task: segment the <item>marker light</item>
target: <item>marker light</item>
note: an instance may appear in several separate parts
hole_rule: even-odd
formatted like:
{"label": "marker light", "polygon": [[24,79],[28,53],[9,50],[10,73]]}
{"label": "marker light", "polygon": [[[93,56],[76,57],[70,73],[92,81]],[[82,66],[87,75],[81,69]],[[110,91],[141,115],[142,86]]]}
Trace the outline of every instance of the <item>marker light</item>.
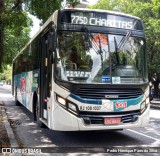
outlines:
{"label": "marker light", "polygon": [[64,106],[66,106],[66,100],[61,97],[57,96],[57,101]]}

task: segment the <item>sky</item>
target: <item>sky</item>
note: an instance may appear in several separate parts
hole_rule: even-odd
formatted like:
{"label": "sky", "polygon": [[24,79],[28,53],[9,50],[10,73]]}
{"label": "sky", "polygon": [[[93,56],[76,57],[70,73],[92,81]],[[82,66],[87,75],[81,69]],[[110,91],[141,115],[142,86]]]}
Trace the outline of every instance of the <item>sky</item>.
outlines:
{"label": "sky", "polygon": [[30,14],[28,14],[31,19],[32,17],[33,23],[33,27],[31,28],[30,37],[32,38],[40,28],[40,20],[34,16]]}
{"label": "sky", "polygon": [[[40,28],[40,23],[41,23],[39,19],[34,16],[30,14],[29,13],[29,17],[32,18],[33,22],[33,27],[31,28],[30,37],[32,38]],[[98,0],[86,0],[91,4],[95,4]]]}

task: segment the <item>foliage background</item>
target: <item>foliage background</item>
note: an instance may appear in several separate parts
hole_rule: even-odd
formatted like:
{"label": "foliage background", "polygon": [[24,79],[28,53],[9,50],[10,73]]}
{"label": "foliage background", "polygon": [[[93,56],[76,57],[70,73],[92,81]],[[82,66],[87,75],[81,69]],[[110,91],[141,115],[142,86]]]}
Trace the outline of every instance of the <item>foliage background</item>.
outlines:
{"label": "foliage background", "polygon": [[[11,77],[7,74],[6,70],[10,70],[10,75],[12,69],[11,67],[13,58],[18,54],[24,45],[28,42],[30,38],[29,34],[31,29],[32,23],[32,19],[29,18],[28,13],[30,13],[36,16],[44,23],[52,13],[56,10],[60,8],[61,4],[61,0],[9,0],[0,0],[0,80],[11,82]],[[71,3],[74,6],[78,4],[79,0],[76,1],[72,0],[68,0],[67,3]]]}
{"label": "foliage background", "polygon": [[99,0],[97,4],[90,6],[89,8],[101,9],[108,10],[113,10],[115,11],[127,13],[132,15],[140,17],[144,23],[144,25],[146,33],[146,40],[147,62],[148,66],[149,78],[154,74],[152,73],[158,73],[160,76],[160,0]]}

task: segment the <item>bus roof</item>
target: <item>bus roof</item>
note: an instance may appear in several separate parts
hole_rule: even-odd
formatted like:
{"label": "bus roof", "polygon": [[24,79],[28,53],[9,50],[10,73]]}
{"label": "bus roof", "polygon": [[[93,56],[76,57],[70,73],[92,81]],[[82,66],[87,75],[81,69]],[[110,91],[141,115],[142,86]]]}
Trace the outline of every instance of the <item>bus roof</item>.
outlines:
{"label": "bus roof", "polygon": [[66,10],[74,10],[81,11],[86,12],[84,11],[89,12],[91,11],[96,12],[107,13],[112,14],[124,16],[132,18],[139,19],[140,21],[140,18],[139,17],[128,14],[123,13],[121,12],[108,10],[96,9],[92,9],[84,8],[86,9],[82,8],[74,8],[72,9],[63,9]]}
{"label": "bus roof", "polygon": [[[140,18],[139,17],[133,16],[129,14],[127,14],[115,11],[108,10],[94,9],[89,9],[85,8],[85,11],[84,8],[74,8],[72,9],[61,9],[64,10],[68,10],[75,11],[73,10],[81,11],[86,12],[84,11],[88,12],[92,11],[95,12],[107,13],[112,14],[124,16],[132,18],[139,19],[140,21]],[[40,29],[32,38],[32,40],[44,29],[45,29],[48,24],[52,21],[54,21],[54,17],[57,13],[58,15],[58,10],[56,10],[49,18],[43,25]]]}

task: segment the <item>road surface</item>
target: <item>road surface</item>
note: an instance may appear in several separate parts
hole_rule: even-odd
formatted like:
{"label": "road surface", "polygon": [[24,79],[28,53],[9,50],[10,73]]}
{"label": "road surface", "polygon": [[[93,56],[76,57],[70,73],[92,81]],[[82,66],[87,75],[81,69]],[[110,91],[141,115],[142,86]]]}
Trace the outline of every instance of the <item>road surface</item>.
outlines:
{"label": "road surface", "polygon": [[[33,116],[27,109],[22,106],[16,106],[15,104],[14,97],[11,95],[10,86],[5,86],[0,86],[0,100],[4,105],[7,117],[12,129],[17,142],[19,148],[41,148],[44,153],[52,152],[55,153],[67,153],[72,156],[77,154],[92,153],[92,155],[105,155],[107,149],[111,155],[113,151],[114,155],[117,151],[116,150],[139,150],[138,153],[134,152],[135,155],[159,155],[160,149],[160,110],[151,109],[150,117],[150,122],[148,126],[144,128],[126,129],[122,131],[108,131],[74,132],[64,132],[54,131],[47,128],[39,128],[33,120]],[[127,151],[123,151],[119,154],[125,155],[124,154],[128,155]],[[10,141],[14,142],[13,140]]]}

